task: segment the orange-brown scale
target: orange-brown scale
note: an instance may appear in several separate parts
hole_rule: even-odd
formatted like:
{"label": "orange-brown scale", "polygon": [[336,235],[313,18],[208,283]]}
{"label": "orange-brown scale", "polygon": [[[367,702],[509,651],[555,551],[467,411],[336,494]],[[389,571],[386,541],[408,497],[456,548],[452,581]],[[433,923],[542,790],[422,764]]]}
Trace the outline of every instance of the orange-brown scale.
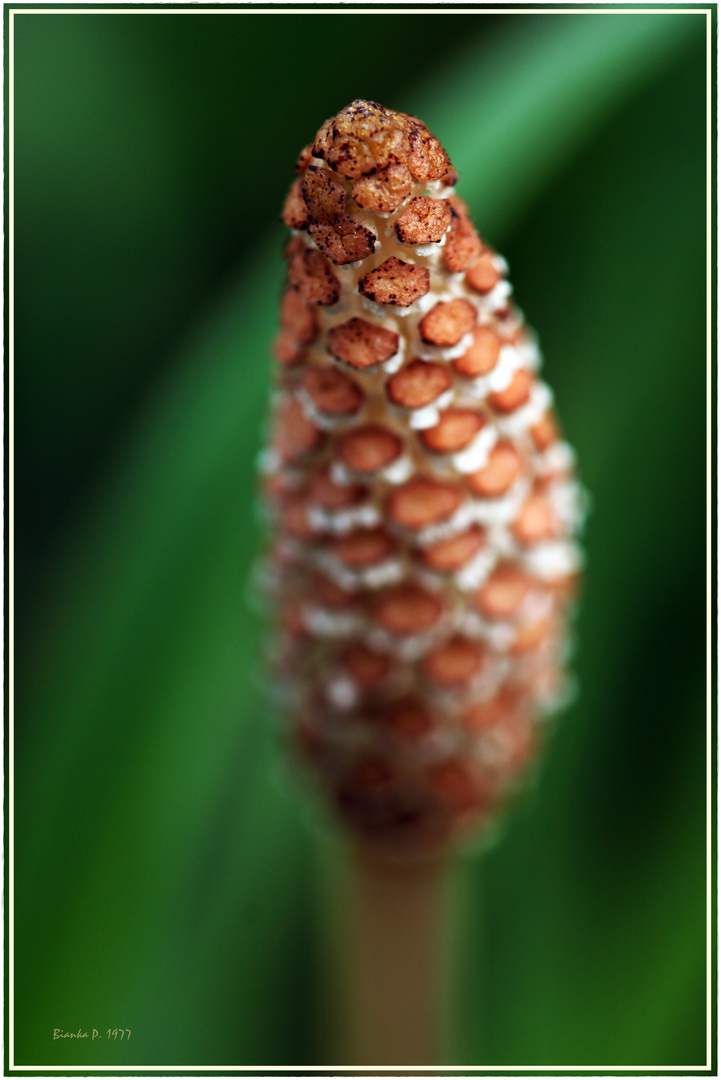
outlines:
{"label": "orange-brown scale", "polygon": [[480,782],[462,761],[452,760],[437,765],[429,766],[426,774],[433,791],[453,813],[465,814],[478,809],[484,802],[485,792]]}
{"label": "orange-brown scale", "polygon": [[393,668],[394,664],[390,657],[372,650],[362,643],[353,643],[344,649],[340,657],[340,662],[353,680],[363,689],[373,689],[386,680]]}
{"label": "orange-brown scale", "polygon": [[440,242],[447,231],[451,221],[452,213],[450,205],[446,200],[430,198],[426,196],[415,196],[396,219],[394,228],[398,239],[401,243],[412,245],[422,245]]}
{"label": "orange-brown scale", "polygon": [[302,384],[317,411],[335,415],[352,415],[358,412],[363,404],[364,396],[362,391],[352,379],[336,367],[328,366],[315,366],[304,369],[302,376]]}
{"label": "orange-brown scale", "polygon": [[452,688],[463,686],[479,671],[483,656],[482,646],[460,636],[456,636],[425,655],[420,667],[427,679],[443,687]]}
{"label": "orange-brown scale", "polygon": [[354,317],[346,322],[332,328],[328,335],[327,351],[335,358],[358,370],[363,370],[386,361],[397,353],[400,339],[397,334],[382,327],[377,326],[360,317]]}
{"label": "orange-brown scale", "polygon": [[418,800],[411,800],[404,790],[399,776],[385,758],[368,754],[355,763],[338,785],[335,795],[336,805],[340,814],[372,842],[390,843],[392,847],[402,842],[402,838],[410,833],[417,844],[417,834],[426,830],[424,807],[415,805]]}
{"label": "orange-brown scale", "polygon": [[296,230],[304,230],[311,221],[311,216],[303,196],[301,179],[297,179],[292,185],[285,200],[280,220],[288,227]]}
{"label": "orange-brown scale", "polygon": [[455,484],[444,483],[423,477],[417,477],[399,486],[391,495],[387,503],[387,512],[394,522],[400,526],[409,529],[418,529],[443,520],[452,515],[461,503],[462,497],[460,490]]}
{"label": "orange-brown scale", "polygon": [[554,627],[553,620],[547,616],[533,621],[524,622],[517,631],[510,646],[510,655],[521,655],[538,649],[542,642],[553,634]]}
{"label": "orange-brown scale", "polygon": [[444,607],[438,597],[419,586],[411,584],[403,584],[381,590],[373,601],[372,610],[374,620],[385,629],[397,635],[411,635],[429,630],[438,620]]}
{"label": "orange-brown scale", "polygon": [[331,306],[337,302],[340,294],[340,284],[327,260],[320,251],[310,249],[305,246],[300,238],[296,238],[300,246],[291,242],[289,249],[288,280],[306,303],[321,306]]}
{"label": "orange-brown scale", "polygon": [[331,549],[338,559],[347,566],[353,568],[370,566],[391,556],[396,548],[396,543],[382,527],[370,529],[360,529],[347,535],[334,540],[331,545]]}
{"label": "orange-brown scale", "polygon": [[273,354],[280,364],[287,367],[296,364],[302,359],[305,354],[305,348],[294,341],[285,335],[280,335],[276,340],[273,347]]}
{"label": "orange-brown scale", "polygon": [[378,103],[357,99],[320,128],[313,147],[314,156],[323,158],[345,178],[355,179],[395,164],[405,165],[417,180],[424,181],[441,178],[449,170],[450,162],[440,143],[417,118],[383,108]]}
{"label": "orange-brown scale", "polygon": [[519,369],[514,374],[508,388],[488,395],[488,403],[498,412],[506,414],[516,410],[529,401],[534,381],[532,373],[525,369]]}
{"label": "orange-brown scale", "polygon": [[365,489],[361,484],[343,485],[335,483],[330,476],[330,466],[323,466],[311,475],[309,487],[309,500],[327,509],[339,509],[357,504],[365,494]]}
{"label": "orange-brown scale", "polygon": [[342,184],[325,168],[309,165],[301,181],[301,192],[310,216],[317,222],[334,223],[344,216],[346,211],[346,191]]}
{"label": "orange-brown scale", "polygon": [[536,449],[541,452],[547,449],[559,439],[560,435],[558,425],[553,412],[549,410],[539,422],[529,429]]}
{"label": "orange-brown scale", "polygon": [[377,713],[377,720],[383,728],[391,732],[402,739],[415,741],[427,735],[433,728],[433,721],[429,712],[418,700],[412,697],[404,698],[388,703]]}
{"label": "orange-brown scale", "polygon": [[374,793],[387,792],[393,776],[393,771],[386,759],[374,756],[366,756],[357,763],[345,778],[341,791],[342,796],[348,800]]}
{"label": "orange-brown scale", "polygon": [[474,732],[486,732],[502,727],[508,723],[509,719],[528,711],[529,705],[528,697],[520,689],[507,686],[502,686],[494,697],[482,702],[473,702],[463,711],[462,722],[468,729]]}
{"label": "orange-brown scale", "polygon": [[306,230],[322,252],[336,265],[342,265],[364,259],[374,251],[376,239],[372,231],[348,218],[344,218],[333,224],[322,222],[311,222]]}
{"label": "orange-brown scale", "polygon": [[422,340],[429,344],[439,346],[455,346],[467,334],[471,332],[475,324],[477,315],[475,307],[467,300],[460,298],[449,301],[438,302],[420,321],[419,330]]}
{"label": "orange-brown scale", "polygon": [[523,470],[523,459],[513,444],[507,441],[499,441],[491,451],[486,465],[480,470],[467,477],[468,486],[474,495],[484,498],[497,498],[505,494],[520,476]]}
{"label": "orange-brown scale", "polygon": [[423,430],[418,434],[422,442],[429,450],[438,453],[448,453],[458,451],[469,445],[484,425],[485,418],[473,409],[451,408],[440,413],[439,420],[435,426]]}
{"label": "orange-brown scale", "polygon": [[555,538],[559,532],[559,524],[553,509],[547,497],[541,492],[533,492],[524,504],[512,528],[515,537],[522,545],[528,545]]}
{"label": "orange-brown scale", "polygon": [[323,606],[333,610],[341,610],[353,605],[355,595],[343,589],[324,575],[315,574],[309,584],[306,600],[312,604],[318,602]]}
{"label": "orange-brown scale", "polygon": [[359,178],[353,185],[351,194],[357,205],[363,209],[373,212],[390,213],[396,210],[413,191],[414,181],[407,167],[403,165],[391,165],[373,174]]}
{"label": "orange-brown scale", "polygon": [[462,356],[452,359],[453,366],[458,373],[469,378],[473,378],[487,374],[495,367],[498,361],[503,341],[497,331],[486,324],[474,327],[472,344]]}
{"label": "orange-brown scale", "polygon": [[482,253],[483,246],[479,236],[468,214],[465,203],[455,195],[448,197],[453,212],[453,216],[451,224],[443,251],[443,261],[447,270],[452,273],[460,272],[468,269]]}
{"label": "orange-brown scale", "polygon": [[446,366],[415,359],[390,378],[386,385],[386,392],[393,403],[404,408],[413,409],[421,408],[433,402],[453,384]]}
{"label": "orange-brown scale", "polygon": [[512,618],[517,612],[527,595],[531,586],[531,580],[526,572],[512,563],[503,563],[496,568],[476,594],[475,602],[478,609],[485,618],[493,620]]}
{"label": "orange-brown scale", "polygon": [[444,539],[421,550],[420,554],[425,564],[434,570],[451,572],[459,569],[470,561],[484,546],[486,541],[483,529],[477,525],[473,525],[467,530],[455,536]]}
{"label": "orange-brown scale", "polygon": [[403,445],[397,435],[376,424],[354,430],[340,439],[338,445],[340,457],[347,466],[355,471],[363,473],[372,473],[390,464],[402,453]]}
{"label": "orange-brown scale", "polygon": [[312,160],[313,155],[312,148],[312,144],[308,144],[301,152],[296,163],[296,172],[302,175],[306,171]]}
{"label": "orange-brown scale", "polygon": [[392,255],[380,265],[359,279],[358,288],[360,294],[377,303],[406,307],[430,291],[430,271],[426,268],[405,262]]}
{"label": "orange-brown scale", "polygon": [[502,279],[502,275],[496,266],[494,253],[486,248],[466,271],[465,281],[473,290],[481,294],[488,294]]}
{"label": "orange-brown scale", "polygon": [[314,309],[306,304],[295,290],[291,288],[284,292],[281,302],[281,331],[299,345],[309,345],[315,340],[318,331],[316,314]]}
{"label": "orange-brown scale", "polygon": [[286,400],[281,407],[276,425],[274,444],[285,462],[290,463],[302,457],[319,449],[324,440],[324,435],[304,414],[300,403],[295,400]]}
{"label": "orange-brown scale", "polygon": [[302,495],[296,494],[285,498],[281,510],[281,524],[283,529],[289,536],[302,541],[309,541],[315,538],[315,530],[307,517],[307,499]]}
{"label": "orange-brown scale", "polygon": [[280,473],[276,472],[265,473],[262,478],[263,485],[265,493],[270,499],[276,499],[295,494],[297,491],[297,484],[292,481],[288,474],[285,471]]}
{"label": "orange-brown scale", "polygon": [[306,632],[303,616],[303,606],[300,600],[293,599],[285,603],[281,608],[280,625],[287,633],[294,637],[300,637],[305,636]]}

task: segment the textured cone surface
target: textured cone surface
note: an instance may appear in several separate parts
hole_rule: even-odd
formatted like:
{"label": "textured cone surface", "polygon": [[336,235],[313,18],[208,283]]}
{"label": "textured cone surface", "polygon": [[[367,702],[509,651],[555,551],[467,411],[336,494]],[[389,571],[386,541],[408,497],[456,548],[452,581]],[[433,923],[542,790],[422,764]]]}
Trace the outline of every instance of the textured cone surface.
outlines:
{"label": "textured cone surface", "polygon": [[286,248],[288,270],[275,353],[278,362],[270,441],[261,465],[272,522],[266,573],[278,618],[273,648],[274,682],[283,692],[293,746],[345,824],[386,855],[404,857],[433,852],[492,818],[534,759],[546,717],[563,692],[566,626],[581,557],[575,539],[583,502],[573,476],[573,453],[559,435],[549,388],[536,376],[541,360],[535,340],[512,301],[505,262],[482,241],[453,187],[457,178],[444,149],[419,120],[358,100],[324,125],[301,155],[282,216],[292,233]]}

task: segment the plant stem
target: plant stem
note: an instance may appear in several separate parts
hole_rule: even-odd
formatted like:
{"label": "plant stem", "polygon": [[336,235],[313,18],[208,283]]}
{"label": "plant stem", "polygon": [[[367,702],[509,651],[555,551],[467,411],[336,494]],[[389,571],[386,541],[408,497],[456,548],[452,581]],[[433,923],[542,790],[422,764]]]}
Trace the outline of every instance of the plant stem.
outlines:
{"label": "plant stem", "polygon": [[342,973],[342,1013],[339,1017],[342,1044],[338,1064],[385,1066],[433,1066],[447,1060],[449,957],[449,915],[450,870],[447,859],[416,865],[392,865],[380,861],[358,849],[352,853],[343,913],[345,969]]}

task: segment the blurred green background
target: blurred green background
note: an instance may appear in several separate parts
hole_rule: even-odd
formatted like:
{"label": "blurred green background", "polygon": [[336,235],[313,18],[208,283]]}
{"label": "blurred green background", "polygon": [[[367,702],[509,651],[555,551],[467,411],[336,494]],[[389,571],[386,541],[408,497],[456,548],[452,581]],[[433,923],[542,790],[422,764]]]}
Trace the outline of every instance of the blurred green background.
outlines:
{"label": "blurred green background", "polygon": [[[333,863],[278,763],[258,670],[259,617],[247,600],[247,578],[260,533],[252,497],[282,269],[280,209],[298,151],[326,118],[359,95],[421,116],[450,152],[480,232],[507,256],[518,301],[541,336],[547,375],[594,506],[587,531],[588,567],[575,662],[580,693],[557,727],[540,779],[493,849],[465,865],[466,944],[456,1064],[695,1067],[706,1058],[706,358],[706,20],[702,14],[590,14],[150,12],[40,14],[14,7],[16,621],[15,690],[15,1064],[256,1065],[323,1064],[323,1037],[314,1008],[325,913],[321,866]],[[57,1029],[131,1028],[131,1042],[52,1040]]]}

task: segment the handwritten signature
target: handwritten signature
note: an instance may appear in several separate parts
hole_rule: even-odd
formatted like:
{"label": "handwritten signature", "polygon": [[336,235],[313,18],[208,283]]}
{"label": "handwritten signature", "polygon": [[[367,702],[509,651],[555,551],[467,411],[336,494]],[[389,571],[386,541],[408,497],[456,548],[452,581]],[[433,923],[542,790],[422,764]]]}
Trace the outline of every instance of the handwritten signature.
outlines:
{"label": "handwritten signature", "polygon": [[91,1042],[98,1038],[111,1039],[115,1041],[124,1039],[129,1040],[131,1036],[131,1029],[121,1029],[123,1028],[107,1029],[104,1033],[94,1028],[86,1030],[80,1028],[76,1031],[67,1031],[61,1028],[53,1028],[53,1039],[67,1038],[80,1039],[91,1038]]}

